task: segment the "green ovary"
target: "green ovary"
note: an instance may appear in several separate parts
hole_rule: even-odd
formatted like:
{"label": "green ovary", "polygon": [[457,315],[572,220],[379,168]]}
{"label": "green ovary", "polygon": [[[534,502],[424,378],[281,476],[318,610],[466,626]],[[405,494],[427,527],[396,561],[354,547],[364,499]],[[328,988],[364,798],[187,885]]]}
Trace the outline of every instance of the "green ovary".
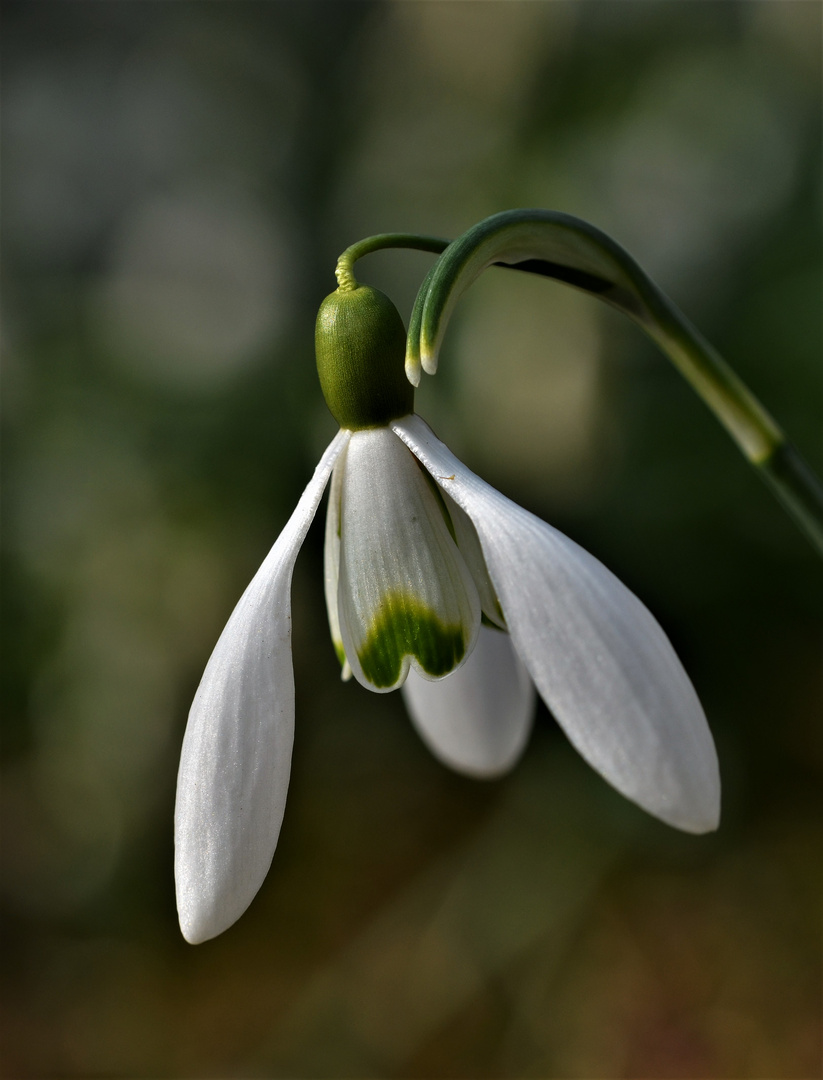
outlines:
{"label": "green ovary", "polygon": [[462,624],[447,625],[427,607],[410,595],[394,594],[384,598],[372,622],[366,639],[357,652],[364,676],[374,686],[381,689],[395,685],[400,677],[404,656],[415,656],[419,665],[426,673],[434,677],[444,676],[451,672],[463,658],[466,650],[466,632]]}

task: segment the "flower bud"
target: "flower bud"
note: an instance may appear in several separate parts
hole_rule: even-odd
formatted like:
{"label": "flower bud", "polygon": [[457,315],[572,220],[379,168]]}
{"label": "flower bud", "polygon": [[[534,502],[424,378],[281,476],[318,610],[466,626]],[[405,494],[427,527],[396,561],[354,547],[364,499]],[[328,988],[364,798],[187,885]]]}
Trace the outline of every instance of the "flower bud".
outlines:
{"label": "flower bud", "polygon": [[356,430],[387,425],[392,420],[410,414],[413,408],[414,389],[405,376],[404,365],[406,334],[402,319],[390,299],[380,291],[365,285],[358,285],[352,289],[335,291],[324,300],[318,313],[315,338],[318,374],[327,405],[342,428]]}

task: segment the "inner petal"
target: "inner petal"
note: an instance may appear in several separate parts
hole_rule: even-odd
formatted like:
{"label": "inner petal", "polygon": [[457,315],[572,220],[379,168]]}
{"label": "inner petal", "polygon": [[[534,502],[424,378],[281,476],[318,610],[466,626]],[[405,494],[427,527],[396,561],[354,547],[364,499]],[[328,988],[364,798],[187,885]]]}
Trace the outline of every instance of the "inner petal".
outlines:
{"label": "inner petal", "polygon": [[368,688],[385,692],[403,684],[411,663],[425,677],[439,679],[459,667],[474,647],[480,625],[480,605],[473,579],[451,535],[440,505],[412,454],[390,429],[380,428],[353,433],[341,481],[338,616],[346,656],[357,679]]}
{"label": "inner petal", "polygon": [[502,630],[507,630],[504,616],[500,604],[490,577],[477,532],[467,513],[444,491],[442,497],[450,517],[459,549],[472,575],[473,580],[477,589],[483,615],[490,625]]}
{"label": "inner petal", "polygon": [[342,669],[342,679],[347,680],[351,675],[351,670],[346,657],[340,630],[338,610],[340,530],[341,532],[340,509],[342,479],[345,468],[345,448],[333,471],[330,485],[325,534],[324,557],[324,577],[325,595],[330,631],[333,645]]}

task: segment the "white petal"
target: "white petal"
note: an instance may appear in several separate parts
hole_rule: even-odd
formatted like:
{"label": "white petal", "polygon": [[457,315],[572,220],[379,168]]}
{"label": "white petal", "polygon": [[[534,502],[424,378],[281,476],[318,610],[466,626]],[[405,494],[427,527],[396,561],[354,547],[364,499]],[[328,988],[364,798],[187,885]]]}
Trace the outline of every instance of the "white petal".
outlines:
{"label": "white petal", "polygon": [[454,528],[456,540],[460,551],[469,569],[477,589],[483,614],[498,628],[505,630],[505,622],[502,611],[488,572],[477,532],[469,516],[444,492],[444,499]]}
{"label": "white petal", "polygon": [[216,936],[238,919],[256,894],[270,866],[282,821],[289,778],[294,726],[294,685],[291,652],[290,590],[293,566],[335,462],[351,435],[341,431],[326,450],[296,509],[235,608],[209,660],[190,711],[179,767],[175,816],[175,870],[179,919],[184,938],[195,944]]}
{"label": "white petal", "polygon": [[435,678],[444,676],[461,664],[474,646],[480,623],[480,605],[473,579],[449,531],[445,509],[438,491],[410,452],[388,427],[355,432],[350,441],[342,474],[338,615],[346,655],[356,678],[369,689],[387,692],[402,684],[412,663],[425,675]]}
{"label": "white petal", "polygon": [[533,720],[536,696],[534,686],[512,645],[510,635],[482,625],[477,642],[471,655],[461,668],[437,683],[423,679],[412,670],[402,688],[405,703],[415,727],[433,754],[446,765],[459,772],[479,778],[489,778],[501,775],[513,767],[525,747]]}
{"label": "white petal", "polygon": [[326,604],[332,642],[341,664],[344,674],[348,668],[340,628],[338,609],[339,565],[340,539],[341,526],[340,511],[342,480],[346,456],[345,449],[341,454],[333,471],[330,486],[326,521],[324,551],[324,583]]}
{"label": "white petal", "polygon": [[516,648],[538,690],[576,748],[616,788],[650,812],[678,828],[697,833],[715,829],[719,820],[720,786],[715,747],[698,698],[668,639],[647,609],[610,571],[568,538],[501,495],[462,465],[418,416],[410,416],[391,425],[454,500],[469,514],[477,529],[492,580]]}

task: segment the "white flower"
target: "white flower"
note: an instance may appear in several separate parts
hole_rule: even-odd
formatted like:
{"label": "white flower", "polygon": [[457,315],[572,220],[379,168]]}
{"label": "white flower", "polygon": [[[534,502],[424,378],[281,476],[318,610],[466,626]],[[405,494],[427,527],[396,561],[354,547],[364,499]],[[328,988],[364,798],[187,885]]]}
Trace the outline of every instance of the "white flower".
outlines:
{"label": "white flower", "polygon": [[341,425],[284,529],[237,605],[214,650],[192,704],[182,750],[175,817],[175,872],[181,929],[192,944],[220,934],[245,912],[269,869],[282,823],[289,780],[295,707],[291,644],[290,588],[294,563],[331,476],[325,552],[325,585],[331,635],[344,671],[370,689],[385,693],[401,686],[410,715],[425,742],[444,763],[468,775],[491,777],[511,768],[525,746],[534,713],[535,687],[581,755],[623,794],[671,825],[696,833],[714,829],[719,817],[720,785],[714,745],[697,696],[663,631],[645,607],[604,566],[567,538],[490,487],[459,462],[413,410],[413,392],[403,374],[405,330],[390,300],[374,290],[359,286],[338,290],[321,305],[317,334],[318,368],[326,400]]}
{"label": "white flower", "polygon": [[[294,688],[291,652],[290,586],[294,563],[333,469],[326,539],[326,587],[332,636],[340,654],[362,685],[383,692],[402,685],[406,703],[421,736],[441,760],[466,773],[488,777],[511,767],[525,744],[533,713],[534,685],[582,756],[624,795],[670,824],[697,834],[717,827],[719,812],[719,776],[713,741],[694,690],[663,631],[645,607],[603,565],[562,534],[495,491],[460,463],[417,415],[411,414],[384,426],[360,431],[341,430],[324,454],[293,515],[235,609],[212,654],[191,709],[180,765],[176,814],[176,874],[181,927],[187,940],[198,943],[219,934],[240,916],[256,894],[270,866],[284,813],[293,740]],[[506,625],[508,633],[481,624],[481,608],[488,621]]]}

